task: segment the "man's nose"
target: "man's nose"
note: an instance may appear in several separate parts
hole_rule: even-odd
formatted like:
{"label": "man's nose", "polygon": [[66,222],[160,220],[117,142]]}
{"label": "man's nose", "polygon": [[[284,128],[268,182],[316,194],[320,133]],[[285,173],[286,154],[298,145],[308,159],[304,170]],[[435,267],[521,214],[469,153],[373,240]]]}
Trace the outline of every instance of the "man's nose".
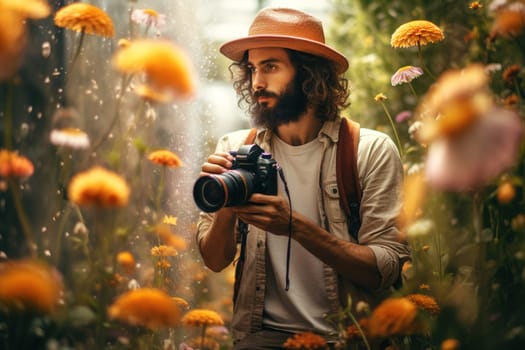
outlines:
{"label": "man's nose", "polygon": [[266,82],[264,79],[263,75],[258,72],[254,72],[252,76],[252,87],[254,91],[262,90],[266,88]]}

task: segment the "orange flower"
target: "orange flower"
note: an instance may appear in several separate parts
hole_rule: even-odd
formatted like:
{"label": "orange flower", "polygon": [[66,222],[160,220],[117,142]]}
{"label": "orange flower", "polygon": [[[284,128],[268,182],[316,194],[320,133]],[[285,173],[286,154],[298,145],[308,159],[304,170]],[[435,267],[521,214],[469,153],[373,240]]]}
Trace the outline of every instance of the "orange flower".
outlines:
{"label": "orange flower", "polygon": [[118,265],[122,267],[127,273],[131,273],[135,270],[135,266],[136,264],[134,256],[128,251],[124,251],[118,253],[116,258]]}
{"label": "orange flower", "polygon": [[503,80],[507,82],[508,83],[513,83],[514,81],[518,76],[520,72],[520,66],[516,64],[513,64],[508,67],[503,71],[502,76]]}
{"label": "orange flower", "polygon": [[436,25],[430,21],[422,20],[415,20],[406,23],[398,27],[391,36],[391,45],[396,48],[403,48],[417,46],[421,46],[440,41],[444,39],[443,31]]}
{"label": "orange flower", "polygon": [[490,40],[494,40],[497,36],[512,37],[510,38],[519,36],[522,32],[525,26],[525,12],[521,9],[509,9],[511,8],[498,11],[497,16],[494,21],[489,35]]}
{"label": "orange flower", "polygon": [[178,304],[168,295],[164,292],[158,289],[152,288],[140,288],[135,290],[129,291],[119,296],[115,301],[108,309],[108,314],[110,318],[119,320],[132,325],[143,326],[152,329],[157,329],[163,327],[168,327],[177,325],[180,319],[180,312]]}
{"label": "orange flower", "polygon": [[217,326],[224,325],[224,322],[220,315],[214,311],[207,309],[193,309],[188,312],[182,317],[181,322],[183,325],[190,326]]}
{"label": "orange flower", "polygon": [[326,341],[323,337],[317,334],[310,332],[302,332],[293,335],[293,336],[287,339],[283,345],[285,349],[298,349],[307,350],[324,349],[328,349]]}
{"label": "orange flower", "polygon": [[433,297],[423,294],[419,294],[415,293],[417,294],[411,294],[406,296],[406,298],[415,304],[415,305],[429,313],[429,314],[434,316],[440,313],[440,308],[436,301]]}
{"label": "orange flower", "polygon": [[120,48],[113,57],[113,63],[118,71],[128,74],[144,73],[148,81],[149,85],[159,91],[166,89],[171,92],[183,96],[191,96],[195,88],[192,73],[193,69],[190,61],[186,54],[183,50],[169,42],[163,40],[143,39],[131,42],[129,46]]}
{"label": "orange flower", "polygon": [[125,180],[119,175],[115,173],[98,166],[96,166],[88,170],[77,174],[70,181],[68,188],[69,199],[73,202],[79,205],[84,206],[92,205],[104,207],[114,207],[123,206],[128,203],[130,191],[129,187]]}
{"label": "orange flower", "polygon": [[154,256],[166,257],[169,256],[176,256],[178,253],[176,249],[174,247],[165,245],[159,245],[161,246],[156,246],[151,248],[151,255]]}
{"label": "orange flower", "polygon": [[41,313],[48,313],[54,310],[58,303],[62,289],[62,284],[59,276],[56,271],[41,263],[33,260],[6,261],[0,264],[0,303],[6,305],[10,308],[21,309],[27,309]]}
{"label": "orange flower", "polygon": [[482,8],[484,6],[478,1],[474,1],[469,4],[469,9],[477,10]]}
{"label": "orange flower", "polygon": [[148,157],[149,160],[156,164],[169,167],[178,167],[182,166],[182,162],[178,156],[172,152],[167,150],[160,150],[152,152],[151,152]]}
{"label": "orange flower", "polygon": [[54,25],[75,31],[80,32],[108,37],[114,36],[114,26],[112,21],[108,14],[99,8],[93,5],[85,3],[73,3],[66,6],[57,11],[54,18]]}
{"label": "orange flower", "polygon": [[387,337],[393,335],[404,335],[413,334],[419,327],[416,316],[417,316],[417,306],[412,302],[405,298],[390,298],[386,299],[374,309],[369,320],[369,333],[374,336]]}
{"label": "orange flower", "polygon": [[423,142],[429,142],[440,136],[454,135],[463,131],[468,127],[480,116],[492,107],[492,99],[488,92],[488,77],[483,66],[475,63],[463,69],[451,69],[443,73],[422,99],[416,110],[416,115],[426,120],[417,137]]}
{"label": "orange flower", "polygon": [[[346,332],[346,338],[349,340],[361,340],[363,336],[356,325],[357,324],[353,324],[349,326],[348,325]],[[363,332],[365,337],[368,335],[367,332],[368,324],[369,320],[365,318],[358,320],[359,326]]]}
{"label": "orange flower", "polygon": [[189,309],[189,303],[184,299],[180,297],[172,297],[172,299],[176,302],[178,306],[184,309]]}
{"label": "orange flower", "polygon": [[164,223],[154,225],[153,231],[161,240],[165,245],[170,246],[178,250],[184,250],[188,247],[188,242],[183,238],[173,233],[170,228],[168,224]]}
{"label": "orange flower", "polygon": [[38,19],[47,17],[51,13],[51,9],[45,0],[32,0],[18,1],[0,0],[0,9],[1,7],[3,12],[4,10],[13,11],[25,18],[29,18]]}
{"label": "orange flower", "polygon": [[31,161],[25,157],[19,155],[15,152],[3,149],[0,149],[0,177],[7,177],[11,176],[16,177],[27,177],[32,175],[34,171],[34,167]]}
{"label": "orange flower", "polygon": [[456,350],[460,349],[460,343],[457,339],[449,338],[447,339],[445,339],[441,344],[441,350]]}
{"label": "orange flower", "polygon": [[511,181],[506,180],[499,184],[497,191],[497,199],[500,204],[507,204],[511,202],[515,198],[516,194],[516,189],[514,185]]}

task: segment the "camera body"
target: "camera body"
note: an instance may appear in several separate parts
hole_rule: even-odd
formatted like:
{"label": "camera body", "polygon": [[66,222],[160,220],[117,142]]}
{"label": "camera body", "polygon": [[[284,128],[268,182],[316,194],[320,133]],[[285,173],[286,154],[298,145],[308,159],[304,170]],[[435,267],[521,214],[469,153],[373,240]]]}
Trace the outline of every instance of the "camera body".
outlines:
{"label": "camera body", "polygon": [[214,212],[223,207],[243,205],[248,202],[249,197],[254,193],[259,193],[271,195],[277,195],[277,162],[273,159],[271,154],[264,152],[262,148],[255,144],[241,146],[238,151],[231,151],[230,153],[234,158],[231,169],[221,174],[214,174],[201,177],[196,181],[193,190],[194,199],[198,207],[205,212]]}

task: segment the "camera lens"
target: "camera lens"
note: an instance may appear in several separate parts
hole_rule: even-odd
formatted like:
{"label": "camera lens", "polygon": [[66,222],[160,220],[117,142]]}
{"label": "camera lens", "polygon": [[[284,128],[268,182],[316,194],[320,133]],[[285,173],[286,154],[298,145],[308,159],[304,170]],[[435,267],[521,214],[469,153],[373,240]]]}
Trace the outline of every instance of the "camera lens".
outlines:
{"label": "camera lens", "polygon": [[240,169],[236,169],[217,175],[211,175],[200,177],[196,182],[193,189],[193,194],[195,202],[200,209],[206,212],[214,212],[225,206],[233,206],[245,203],[249,197],[253,192],[254,182],[254,174],[250,172]]}

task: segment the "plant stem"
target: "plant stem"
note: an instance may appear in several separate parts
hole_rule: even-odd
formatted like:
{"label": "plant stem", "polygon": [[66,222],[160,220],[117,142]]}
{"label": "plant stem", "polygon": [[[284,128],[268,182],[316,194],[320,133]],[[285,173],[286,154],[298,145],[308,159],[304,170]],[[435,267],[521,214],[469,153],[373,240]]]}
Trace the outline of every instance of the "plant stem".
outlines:
{"label": "plant stem", "polygon": [[37,246],[34,241],[30,225],[25,211],[22,204],[20,193],[18,185],[10,175],[8,178],[8,185],[11,191],[15,208],[24,236],[26,243],[28,246],[30,253],[32,257],[36,257]]}
{"label": "plant stem", "polygon": [[398,133],[392,118],[384,102],[382,101],[380,101],[381,104],[389,121],[395,137],[401,157],[403,157],[404,153],[399,137]]}
{"label": "plant stem", "polygon": [[78,45],[68,70],[68,74],[66,76],[66,80],[64,83],[64,87],[67,87],[68,83],[69,83],[71,74],[74,70],[74,68],[76,65],[81,52],[85,35],[85,29],[83,28],[80,33],[80,36]]}
{"label": "plant stem", "polygon": [[8,150],[12,149],[13,145],[12,144],[12,118],[13,96],[13,83],[11,79],[7,84],[5,96],[5,112],[4,116],[5,120],[4,127],[4,147]]}
{"label": "plant stem", "polygon": [[436,78],[432,72],[428,69],[424,62],[423,58],[421,45],[419,41],[418,42],[418,57],[420,61],[420,64],[425,72],[434,80],[436,79]]}
{"label": "plant stem", "polygon": [[163,192],[164,192],[165,182],[166,166],[162,166],[160,176],[156,199],[156,205],[157,215],[160,215],[161,207],[161,200]]}

